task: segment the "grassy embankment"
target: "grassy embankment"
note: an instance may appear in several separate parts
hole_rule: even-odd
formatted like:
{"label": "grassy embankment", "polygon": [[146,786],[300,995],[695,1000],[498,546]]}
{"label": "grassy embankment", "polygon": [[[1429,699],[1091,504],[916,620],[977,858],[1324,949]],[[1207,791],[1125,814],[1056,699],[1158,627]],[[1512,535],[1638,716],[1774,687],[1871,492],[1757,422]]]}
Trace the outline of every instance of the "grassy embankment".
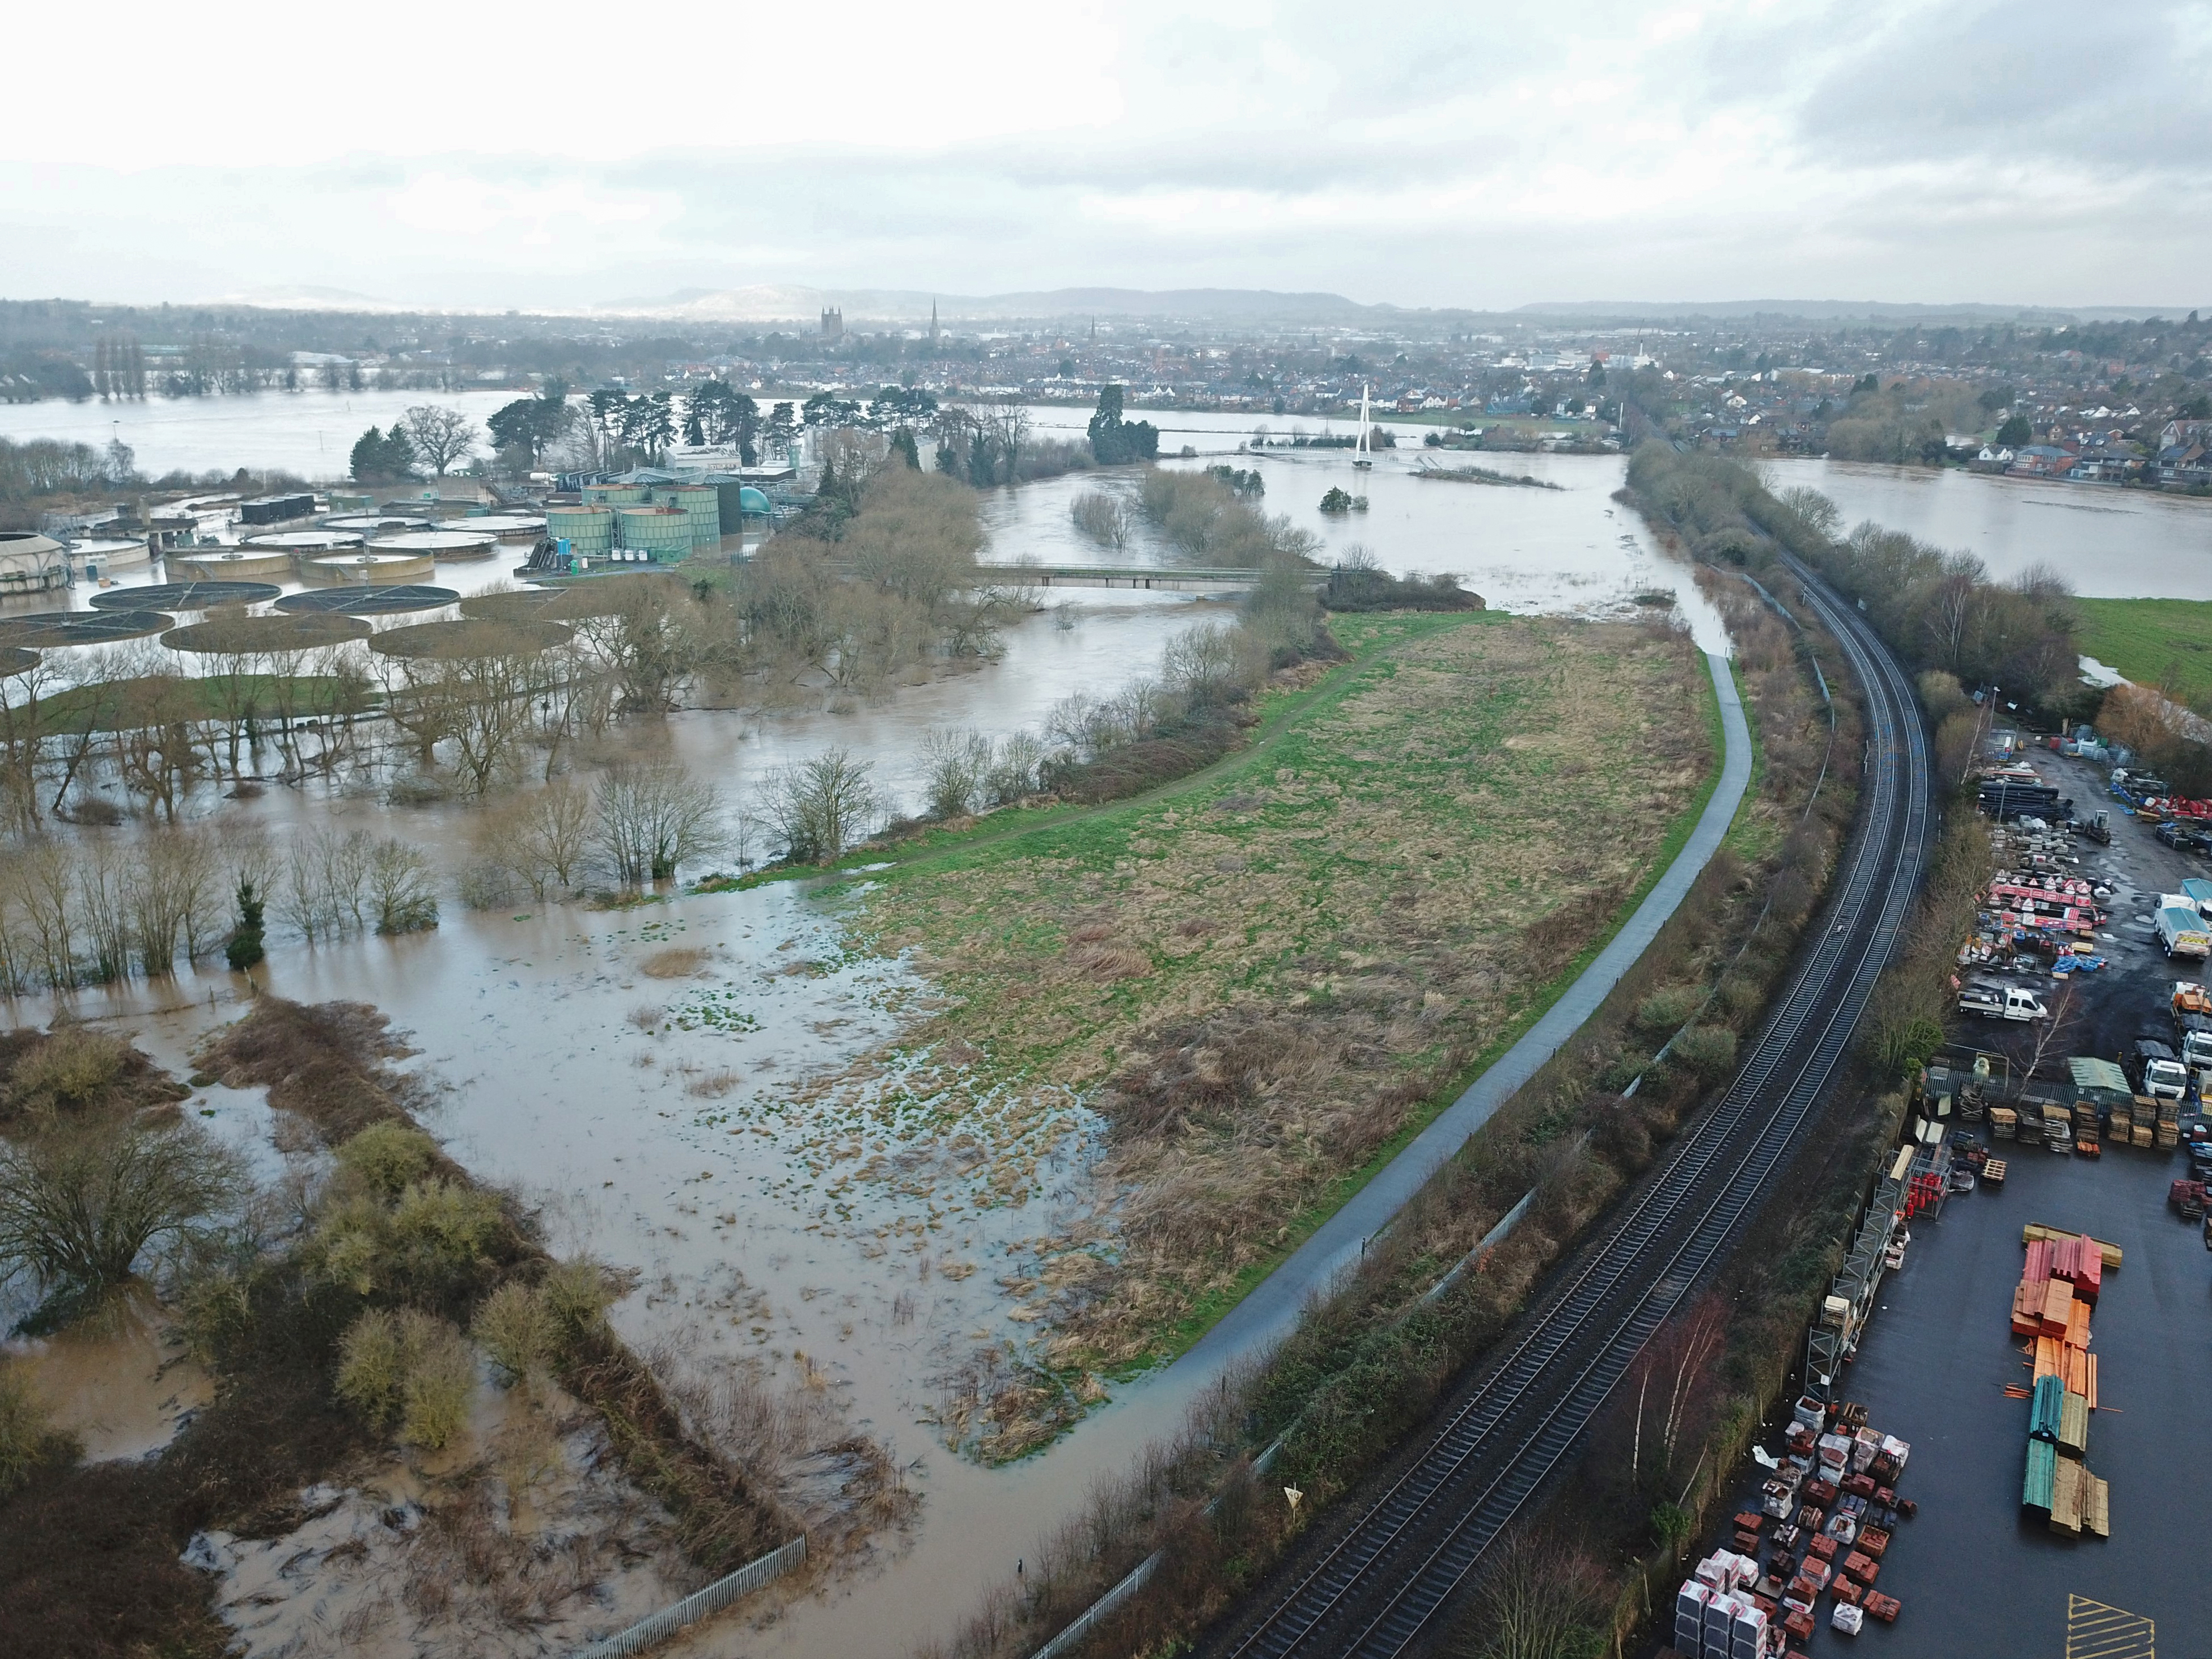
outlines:
{"label": "grassy embankment", "polygon": [[2161,689],[2178,702],[2192,703],[2212,694],[2212,601],[2161,599],[2079,599],[2074,601],[2082,620],[2078,636],[2081,650],[2140,685]]}
{"label": "grassy embankment", "polygon": [[934,836],[861,892],[854,925],[880,950],[914,950],[949,1000],[900,1047],[810,1092],[814,1156],[851,1164],[850,1181],[898,1182],[898,1168],[863,1139],[935,1139],[967,1164],[979,1203],[1024,1199],[1073,1127],[1072,1100],[1085,1094],[1109,1127],[1082,1219],[1010,1268],[1018,1318],[1052,1333],[1025,1376],[984,1376],[948,1410],[949,1427],[990,1455],[1015,1455],[1054,1432],[1097,1382],[1185,1346],[1439,1110],[1470,1072],[1516,1035],[1612,930],[1685,835],[1712,772],[1716,715],[1702,662],[1680,636],[1661,630],[1489,617],[1383,617],[1337,622],[1355,662],[1265,715],[1252,747],[1181,785],[1091,812],[1051,808],[1033,824]]}

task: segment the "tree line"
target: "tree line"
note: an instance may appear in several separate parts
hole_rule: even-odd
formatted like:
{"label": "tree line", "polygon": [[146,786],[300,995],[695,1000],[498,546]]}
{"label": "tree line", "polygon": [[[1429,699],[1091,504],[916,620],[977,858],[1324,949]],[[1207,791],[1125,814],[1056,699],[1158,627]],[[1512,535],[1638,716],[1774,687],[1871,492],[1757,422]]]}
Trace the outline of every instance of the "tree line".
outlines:
{"label": "tree line", "polygon": [[1864,611],[1887,643],[1916,671],[1947,673],[1968,688],[2002,687],[2003,696],[2063,718],[2094,710],[2097,696],[2079,683],[2078,615],[2064,580],[2043,566],[1998,581],[1972,553],[1946,550],[1867,520],[1845,532],[1835,505],[1817,490],[1800,486],[1772,493],[1754,471],[1723,457],[1677,451],[1662,441],[1638,448],[1629,468],[1628,489],[1656,521],[1672,527],[1696,557],[1758,570],[1771,562],[1778,546],[1803,559]]}

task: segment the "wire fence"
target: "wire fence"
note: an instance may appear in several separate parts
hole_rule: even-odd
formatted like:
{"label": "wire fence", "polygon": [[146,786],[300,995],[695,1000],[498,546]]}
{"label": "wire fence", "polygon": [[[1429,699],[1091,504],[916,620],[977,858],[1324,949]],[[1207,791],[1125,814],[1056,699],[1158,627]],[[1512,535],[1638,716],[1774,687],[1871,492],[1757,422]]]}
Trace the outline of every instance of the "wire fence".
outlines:
{"label": "wire fence", "polygon": [[570,1659],[623,1659],[643,1651],[802,1565],[806,1559],[806,1539],[803,1533],[787,1544],[618,1633],[575,1652]]}

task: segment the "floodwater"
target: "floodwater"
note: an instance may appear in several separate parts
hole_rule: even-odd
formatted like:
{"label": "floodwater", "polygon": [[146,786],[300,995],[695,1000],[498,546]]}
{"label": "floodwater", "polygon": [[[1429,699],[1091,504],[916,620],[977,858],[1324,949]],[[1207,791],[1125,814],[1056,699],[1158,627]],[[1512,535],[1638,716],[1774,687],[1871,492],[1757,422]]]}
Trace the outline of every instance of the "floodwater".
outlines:
{"label": "floodwater", "polygon": [[78,1437],[87,1461],[137,1459],[167,1444],[184,1419],[209,1399],[212,1384],[205,1372],[185,1354],[181,1337],[143,1286],[135,1285],[108,1299],[84,1320],[49,1337],[17,1340],[5,1348],[22,1364],[24,1375],[58,1426]]}
{"label": "floodwater", "polygon": [[[857,954],[836,914],[796,883],[611,911],[526,903],[487,915],[448,901],[434,933],[274,950],[262,977],[270,991],[301,1000],[360,999],[386,1011],[441,1092],[427,1121],[465,1166],[538,1205],[556,1249],[589,1250],[640,1275],[613,1316],[629,1340],[676,1368],[744,1367],[825,1389],[852,1427],[890,1449],[921,1501],[918,1519],[865,1566],[757,1632],[724,1620],[699,1638],[703,1650],[893,1656],[951,1631],[978,1596],[1149,1440],[1173,1433],[1205,1377],[1176,1375],[1127,1384],[1060,1444],[1009,1468],[983,1469],[945,1449],[935,1424],[948,1370],[984,1341],[1033,1340],[1018,1287],[1028,1251],[1070,1205],[1098,1126],[1077,1099],[1029,1121],[976,1124],[974,1145],[884,1094],[884,1078],[852,1069],[894,1039],[935,993],[908,963]],[[1702,646],[1726,648],[1718,623],[1689,579],[1610,497],[1622,477],[1618,458],[1473,457],[1559,483],[1554,490],[1420,480],[1403,449],[1358,472],[1342,451],[1237,459],[1267,479],[1266,503],[1340,552],[1358,541],[1392,571],[1455,572],[1500,610],[1629,615],[1638,592],[1674,591]],[[920,798],[919,738],[931,726],[1033,727],[1070,691],[1103,695],[1155,667],[1175,631],[1231,607],[1185,596],[1070,589],[1052,593],[1053,611],[1007,629],[1001,659],[836,712],[686,711],[666,722],[669,744],[742,811],[769,769],[840,743],[872,766],[888,808],[911,811]],[[76,998],[81,1014],[112,1018],[179,1073],[198,1036],[239,1012],[242,984],[217,971]],[[213,804],[221,830],[344,818],[419,842],[456,866],[473,820],[462,806],[401,807],[272,787],[261,799]],[[1073,529],[1069,504],[1087,489],[1133,489],[1131,476],[1088,474],[986,494],[993,561],[1102,562]],[[265,1106],[203,1097],[234,1131],[267,1133]],[[1366,514],[1324,519],[1317,502],[1332,483],[1369,496]],[[1251,423],[1221,424],[1216,455],[1231,454]],[[1130,562],[1167,562],[1140,538]]]}
{"label": "floodwater", "polygon": [[[497,389],[461,391],[264,392],[245,395],[107,403],[52,400],[0,405],[0,435],[16,441],[46,438],[103,447],[116,438],[132,448],[139,472],[155,477],[173,471],[283,470],[314,481],[346,477],[352,445],[370,425],[386,428],[409,408],[428,403],[457,409],[481,426],[490,414],[527,392]],[[1186,444],[1205,453],[1227,450],[1262,426],[1279,435],[1349,431],[1350,422],[1316,418],[1134,410],[1162,428],[1164,452],[1172,454]],[[1083,434],[1091,413],[1090,407],[1032,406],[1027,410],[1038,434],[1055,437]],[[764,410],[776,401],[803,402],[802,390],[781,399],[773,392],[758,394]],[[1399,426],[1400,441],[1419,442],[1422,427]]]}
{"label": "floodwater", "polygon": [[2084,597],[2212,599],[2212,502],[2112,486],[2039,482],[1966,471],[1817,460],[1766,463],[1776,488],[1809,484],[1832,497],[1848,526],[1869,520],[1948,550],[1972,552],[2001,580],[2037,565],[2048,565]]}

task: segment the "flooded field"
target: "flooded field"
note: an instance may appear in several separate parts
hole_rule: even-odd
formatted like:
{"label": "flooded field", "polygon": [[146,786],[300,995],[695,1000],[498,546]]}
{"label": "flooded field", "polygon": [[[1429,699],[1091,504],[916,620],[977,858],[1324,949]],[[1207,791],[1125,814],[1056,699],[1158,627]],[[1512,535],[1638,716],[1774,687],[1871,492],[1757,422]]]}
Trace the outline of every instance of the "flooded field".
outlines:
{"label": "flooded field", "polygon": [[[805,1389],[894,1454],[921,1501],[918,1518],[860,1569],[745,1637],[748,1650],[890,1656],[951,1627],[981,1583],[1011,1569],[1103,1474],[1120,1469],[1145,1441],[1173,1431],[1200,1378],[1127,1384],[1048,1452],[993,1470],[946,1450],[941,1414],[947,1369],[993,1339],[1019,1342],[1026,1328],[1006,1271],[1008,1247],[1040,1237],[1097,1129],[1078,1100],[1023,1154],[1035,1186],[1020,1204],[984,1189],[986,1174],[822,1099],[811,1087],[941,1007],[941,993],[902,961],[855,951],[839,908],[793,883],[606,911],[563,902],[470,912],[448,897],[434,933],[322,945],[278,944],[258,977],[269,991],[302,1001],[353,999],[383,1009],[420,1053],[408,1063],[434,1091],[425,1121],[479,1178],[510,1186],[539,1210],[556,1251],[587,1250],[640,1275],[611,1317],[623,1337],[669,1376],[734,1368]],[[1413,478],[1404,451],[1360,476],[1333,453],[1262,459],[1267,503],[1339,551],[1358,541],[1391,571],[1455,571],[1498,609],[1633,616],[1638,592],[1675,592],[1703,645],[1725,644],[1692,584],[1611,500],[1622,464],[1598,458],[1512,458],[1559,489],[1485,488]],[[742,811],[768,771],[839,744],[871,766],[890,809],[919,804],[921,737],[933,726],[1032,730],[1072,690],[1103,696],[1154,668],[1175,633],[1227,607],[1185,597],[1076,590],[1005,631],[1001,658],[865,701],[819,700],[798,712],[692,709],[620,729],[641,752],[664,744]],[[197,801],[192,811],[226,835],[332,822],[399,836],[429,850],[449,884],[467,851],[475,814],[456,803],[406,805],[322,784]],[[180,1077],[199,1038],[241,1011],[242,981],[209,969],[75,997],[75,1012],[128,1031]],[[1133,489],[1127,477],[1079,475],[986,495],[987,559],[1098,562],[1068,514],[1083,490]],[[267,1147],[270,1117],[254,1091],[209,1087],[191,1105],[228,1138]],[[135,1449],[164,1431],[160,1401],[109,1411]],[[1338,520],[1318,513],[1321,494],[1338,482],[1369,495],[1370,511]],[[349,1499],[321,1512],[331,1548],[358,1519]],[[261,1571],[250,1550],[226,1561],[240,1595]],[[857,1182],[850,1172],[874,1160],[903,1178]],[[742,1620],[701,1639],[726,1653]],[[13,1017],[44,1022],[48,1007],[25,1002]],[[118,1367],[151,1357],[115,1346]]]}

